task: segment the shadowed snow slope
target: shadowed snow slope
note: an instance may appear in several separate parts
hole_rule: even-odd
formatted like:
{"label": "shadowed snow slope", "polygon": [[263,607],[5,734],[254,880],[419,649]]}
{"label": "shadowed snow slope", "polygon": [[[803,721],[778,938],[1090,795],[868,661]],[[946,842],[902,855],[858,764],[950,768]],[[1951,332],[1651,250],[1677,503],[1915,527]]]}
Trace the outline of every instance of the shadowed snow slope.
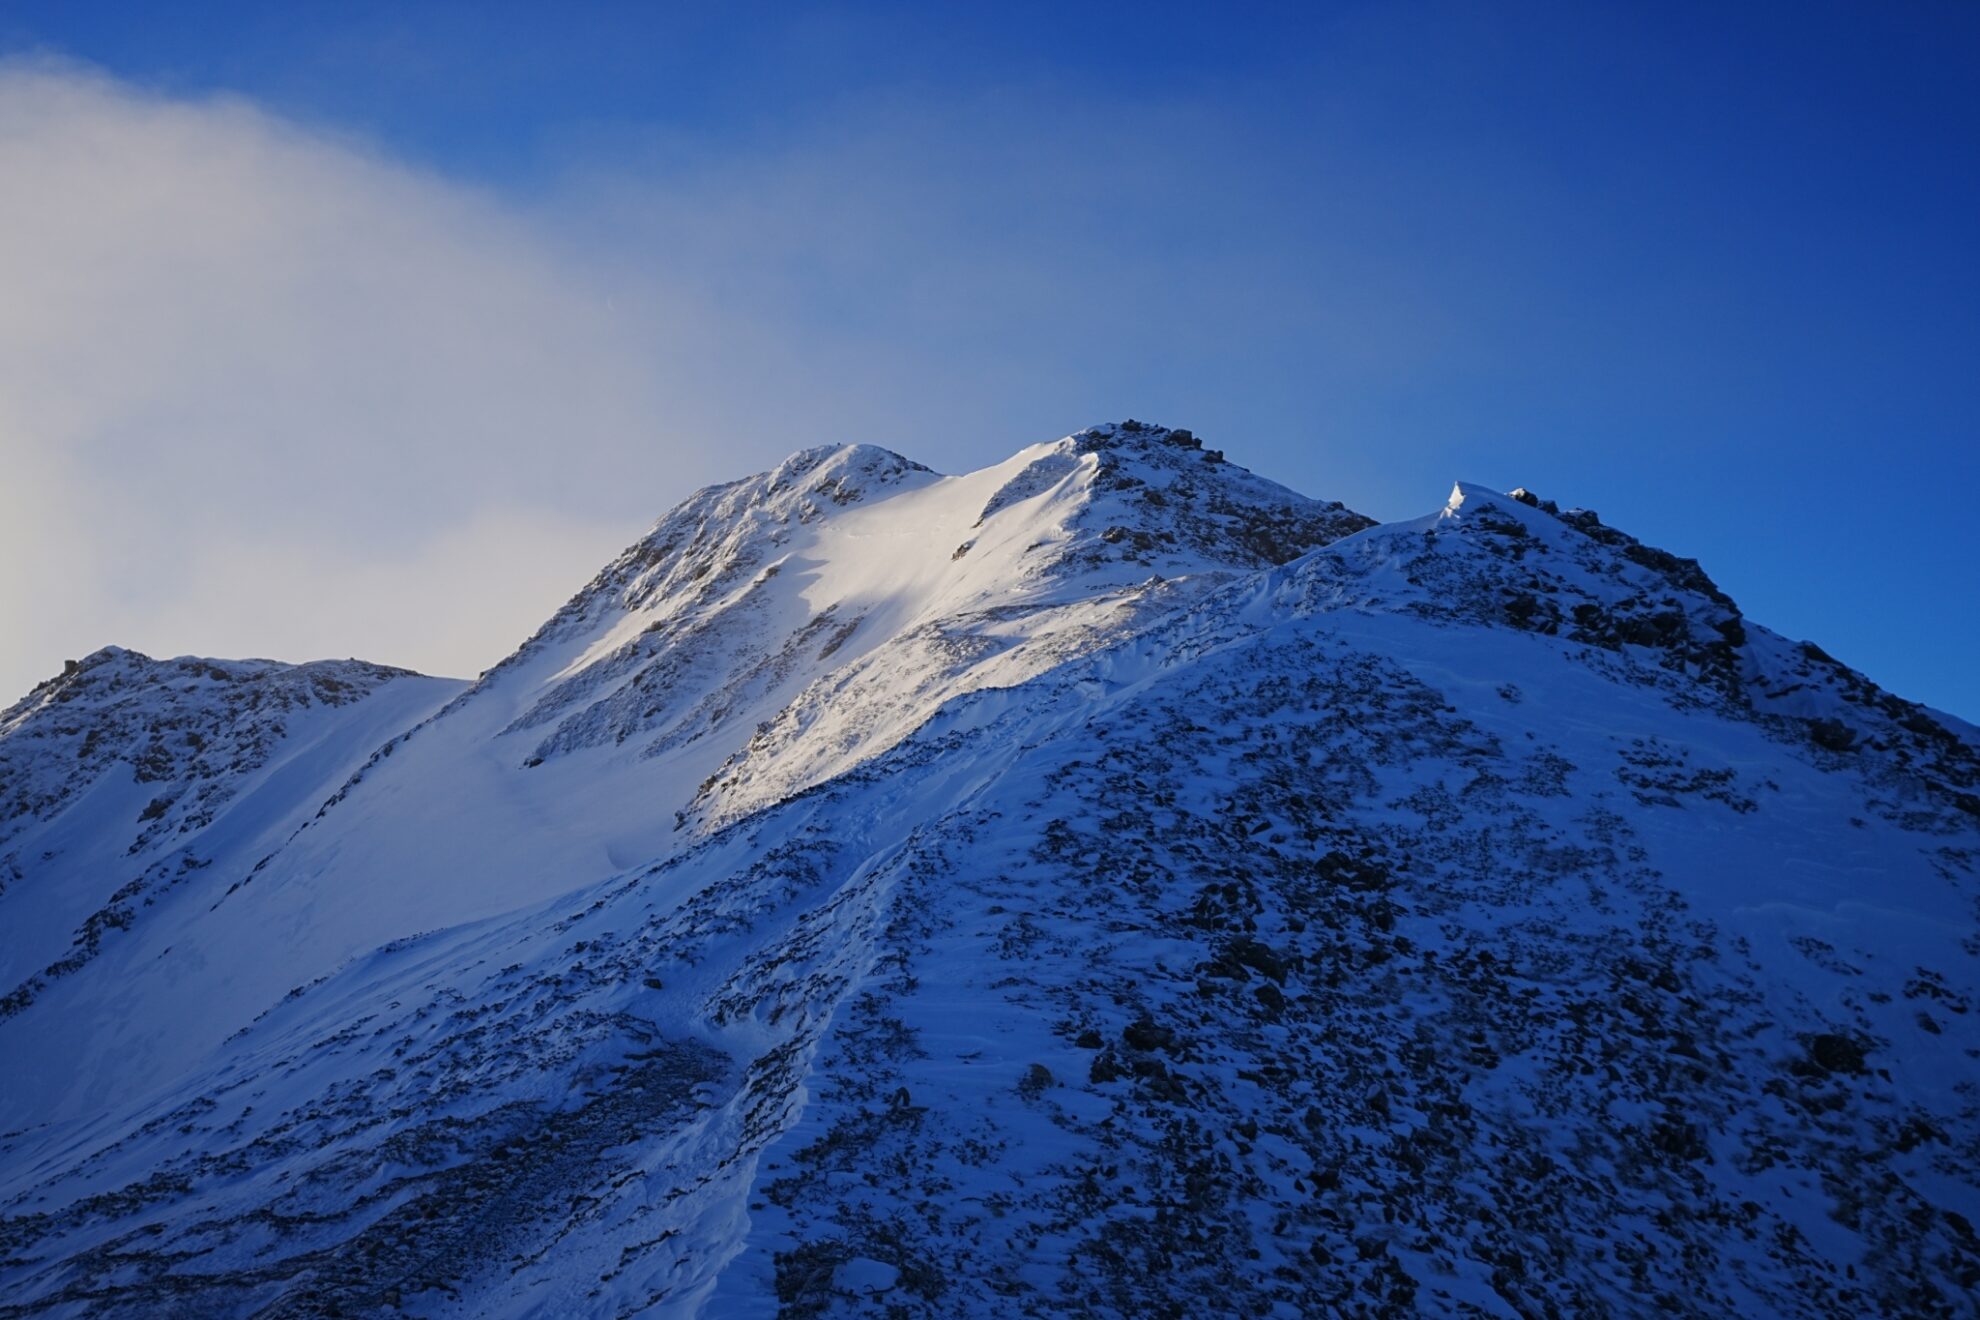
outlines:
{"label": "shadowed snow slope", "polygon": [[1086,431],[961,478],[864,446],[802,451],[771,473],[693,496],[472,687],[365,666],[169,661],[106,651],[9,711],[0,725],[0,956],[9,970],[0,1169],[0,1315],[1958,1314],[1980,1279],[1980,1077],[1970,1027],[1980,988],[1980,756],[1975,733],[1749,621],[1698,566],[1535,496],[1460,485],[1437,514],[1385,527],[1259,480],[1177,432],[1132,423]]}

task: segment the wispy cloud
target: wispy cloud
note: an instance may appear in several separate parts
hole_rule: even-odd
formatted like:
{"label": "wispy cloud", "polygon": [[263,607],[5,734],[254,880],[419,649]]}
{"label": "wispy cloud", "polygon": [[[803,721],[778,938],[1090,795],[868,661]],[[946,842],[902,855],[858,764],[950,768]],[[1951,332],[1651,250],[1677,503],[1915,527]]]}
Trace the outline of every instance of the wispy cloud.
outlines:
{"label": "wispy cloud", "polygon": [[0,461],[6,473],[0,533],[0,690],[18,692],[69,655],[109,641],[168,652],[246,650],[296,657],[357,651],[446,671],[479,668],[496,658],[630,535],[622,497],[585,486],[649,480],[671,493],[722,468],[668,434],[645,341],[619,314],[587,265],[493,199],[396,165],[357,144],[303,131],[236,100],[173,101],[71,67],[15,63],[0,78]]}
{"label": "wispy cloud", "polygon": [[[1131,414],[1188,425],[1276,480],[1392,518],[1431,508],[1453,478],[1535,486],[1703,560],[1756,617],[1821,642],[1916,695],[1970,709],[1972,621],[1889,587],[1902,563],[1970,560],[1957,492],[1971,487],[1973,280],[1964,126],[1835,70],[1748,58],[1773,29],[1723,41],[1655,23],[1435,7],[1437,22],[1379,7],[1328,22],[1280,55],[1141,70],[1103,33],[1104,72],[979,60],[961,43],[927,71],[925,43],[895,50],[894,76],[847,85],[809,79],[821,34],[742,45],[797,53],[725,92],[728,65],[700,79],[720,113],[547,114],[498,186],[476,186],[241,98],[149,92],[75,65],[0,63],[0,699],[106,641],[162,652],[350,654],[466,674],[494,661],[647,522],[697,485],[754,471],[802,444],[867,440],[956,471],[1091,421]],[[1852,499],[1866,461],[1887,504],[1912,511],[1875,555],[1805,511]],[[476,88],[466,105],[509,110],[467,156],[486,162],[530,119],[526,78]],[[841,35],[839,72],[861,67],[885,25]],[[1812,85],[1811,120],[1776,113]]]}
{"label": "wispy cloud", "polygon": [[[1055,98],[1038,88],[945,98],[869,99],[794,134],[717,151],[638,128],[614,141],[570,143],[570,167],[546,196],[498,196],[389,158],[364,142],[298,126],[242,98],[160,96],[72,64],[14,62],[0,72],[0,427],[8,485],[0,590],[0,691],[17,692],[70,656],[110,641],[166,653],[359,654],[451,673],[489,665],[642,525],[699,483],[741,474],[804,444],[864,438],[959,467],[1132,407],[1183,412],[1184,376],[1257,357],[1251,341],[1317,318],[1261,255],[1285,228],[1260,224],[1243,250],[1211,240],[1261,218],[1226,147],[1236,127],[1181,103]],[[1338,360],[1353,364],[1383,332],[1365,316],[1338,336]]]}

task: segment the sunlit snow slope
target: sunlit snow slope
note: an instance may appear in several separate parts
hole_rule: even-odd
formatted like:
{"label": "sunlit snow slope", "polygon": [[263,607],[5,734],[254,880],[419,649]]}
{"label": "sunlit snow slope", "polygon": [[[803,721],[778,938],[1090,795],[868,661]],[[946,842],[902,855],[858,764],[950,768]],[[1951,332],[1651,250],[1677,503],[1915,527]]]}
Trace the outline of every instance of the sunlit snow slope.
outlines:
{"label": "sunlit snow slope", "polygon": [[[16,1027],[32,1076],[0,1089],[0,1131],[42,1115],[47,1098],[140,1093],[190,1066],[274,998],[394,938],[511,911],[680,850],[711,828],[843,771],[903,738],[947,699],[980,686],[1017,683],[1230,579],[1364,527],[1369,520],[1254,477],[1180,432],[1128,422],[1030,448],[983,472],[947,478],[870,445],[805,450],[763,475],[701,492],[663,519],[517,651],[428,720],[354,726],[375,756],[302,782],[311,816],[254,837],[255,857],[201,873],[169,918],[101,944],[86,1015],[128,1022],[145,1047],[135,1052],[110,1034],[70,1040],[59,1007]],[[65,940],[124,879],[89,865],[89,880],[70,884],[61,864],[40,887],[63,895],[49,937]],[[48,710],[61,710],[71,691],[58,679]],[[230,850],[250,846],[229,829]]]}
{"label": "sunlit snow slope", "polygon": [[[0,1021],[0,1315],[668,1315],[1963,1314],[1980,1279],[1980,1072],[1971,1012],[1980,992],[1980,737],[1745,619],[1701,569],[1570,509],[1463,485],[1430,517],[1385,527],[1250,476],[1180,432],[1128,423],[1033,447],[984,472],[945,478],[869,446],[804,451],[765,475],[700,493],[655,526],[514,654],[468,687],[361,666],[331,667],[337,703],[284,667],[100,656],[38,690],[0,723],[0,962],[18,985]],[[202,667],[312,694],[308,715],[248,715]]]}

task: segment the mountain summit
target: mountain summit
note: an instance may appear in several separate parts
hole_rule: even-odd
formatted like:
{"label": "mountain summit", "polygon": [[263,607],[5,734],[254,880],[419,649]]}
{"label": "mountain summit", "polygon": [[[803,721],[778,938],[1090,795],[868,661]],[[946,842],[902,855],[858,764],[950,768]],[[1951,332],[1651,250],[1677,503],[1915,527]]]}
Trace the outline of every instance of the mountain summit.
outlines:
{"label": "mountain summit", "polygon": [[363,664],[89,657],[0,718],[0,1315],[1959,1315],[1980,1283],[1980,1065],[1970,1021],[1980,994],[1980,734],[1750,620],[1699,565],[1536,495],[1461,484],[1425,518],[1385,525],[1257,478],[1180,431],[1134,422],[1092,428],[953,478],[871,445],[806,449],[760,476],[698,492],[615,560],[513,654],[469,684]]}

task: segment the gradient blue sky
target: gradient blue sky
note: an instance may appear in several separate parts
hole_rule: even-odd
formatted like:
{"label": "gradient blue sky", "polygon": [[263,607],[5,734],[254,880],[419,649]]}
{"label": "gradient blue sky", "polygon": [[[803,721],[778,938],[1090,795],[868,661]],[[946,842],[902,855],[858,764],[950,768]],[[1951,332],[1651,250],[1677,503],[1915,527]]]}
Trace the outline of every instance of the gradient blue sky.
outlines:
{"label": "gradient blue sky", "polygon": [[[36,396],[0,419],[0,441],[66,496],[33,499],[72,538],[107,509],[132,531],[62,585],[0,589],[17,641],[0,662],[8,693],[108,640],[164,650],[357,653],[459,672],[483,667],[691,486],[761,467],[799,444],[865,439],[957,471],[1091,422],[1133,415],[1192,427],[1253,470],[1388,519],[1436,508],[1453,478],[1530,487],[1702,562],[1756,620],[1821,644],[1904,695],[1980,720],[1980,259],[1980,6],[1889,4],[801,5],[67,4],[0,9],[14,146],[49,174],[24,222],[0,221],[0,260],[47,282],[13,342],[49,354],[35,327],[59,316],[73,353],[16,374]],[[136,364],[155,383],[114,407],[74,399]],[[134,173],[157,195],[72,243]],[[210,323],[126,316],[143,302],[212,304]],[[244,235],[206,243],[221,198]],[[244,404],[211,399],[245,357]],[[268,607],[274,584],[309,608]],[[298,238],[326,210],[347,218]]]}

